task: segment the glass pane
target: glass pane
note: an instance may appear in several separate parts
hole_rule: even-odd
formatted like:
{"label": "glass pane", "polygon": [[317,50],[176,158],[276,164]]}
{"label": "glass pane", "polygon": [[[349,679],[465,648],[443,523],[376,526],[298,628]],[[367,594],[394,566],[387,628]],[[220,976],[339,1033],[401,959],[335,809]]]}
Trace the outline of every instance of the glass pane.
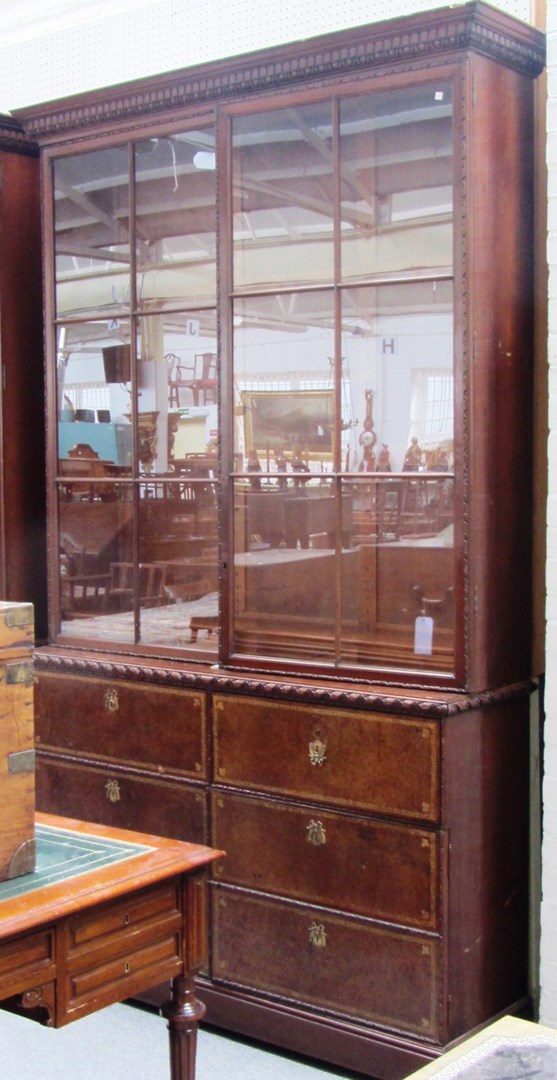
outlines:
{"label": "glass pane", "polygon": [[342,584],[342,660],[349,665],[452,671],[454,659],[454,430],[453,315],[451,282],[421,282],[344,290],[343,297],[343,367],[354,406],[344,448],[346,471],[354,475],[344,480]]}
{"label": "glass pane", "polygon": [[337,506],[332,481],[315,472],[257,477],[248,474],[236,479],[234,485],[234,616],[233,647],[256,655],[307,658],[310,639],[312,657],[332,659],[333,651],[336,594],[335,541]]}
{"label": "glass pane", "polygon": [[334,298],[330,291],[251,298],[237,301],[234,310],[235,461],[237,469],[257,469],[257,461],[264,472],[285,468],[280,459],[285,458],[288,471],[310,467],[319,472],[331,472],[335,447],[335,419],[333,306]]}
{"label": "glass pane", "polygon": [[103,480],[95,484],[82,477],[78,480],[64,478],[59,483],[59,565],[61,632],[69,636],[132,643],[134,639],[133,605],[129,574],[124,582],[124,568],[132,565],[133,510],[131,485]]}
{"label": "glass pane", "polygon": [[53,166],[55,247],[56,303],[57,318],[88,311],[121,309],[129,303],[130,289],[130,234],[128,180],[128,156],[126,147],[116,147],[58,159]]}
{"label": "glass pane", "polygon": [[139,307],[151,306],[162,307],[209,303],[214,303],[216,287],[215,249],[216,189],[214,130],[210,128],[146,140],[135,145],[137,295]]}
{"label": "glass pane", "polygon": [[[342,658],[348,664],[414,670],[424,669],[450,672],[454,665],[454,603],[455,563],[453,530],[454,510],[454,481],[450,474],[421,472],[410,480],[401,474],[389,476],[384,474],[349,480],[344,486],[343,513],[346,535],[351,524],[350,546],[342,552]],[[345,515],[349,506],[350,519]]]}
{"label": "glass pane", "polygon": [[382,93],[375,93],[342,100],[340,107],[341,177],[341,259],[343,280],[410,269],[415,273],[421,270],[446,269],[452,267],[452,193],[453,173],[452,150],[452,105],[451,84],[435,83]]}
{"label": "glass pane", "polygon": [[58,328],[57,347],[57,379],[59,472],[61,476],[83,474],[88,468],[90,483],[103,485],[105,477],[114,478],[131,473],[132,443],[130,419],[131,384],[130,355],[130,329],[128,321],[115,319],[69,324]]}
{"label": "glass pane", "polygon": [[346,472],[397,472],[452,467],[454,398],[452,284],[447,281],[419,281],[411,283],[344,289],[342,302],[343,424],[342,458]]}
{"label": "glass pane", "polygon": [[233,188],[234,278],[235,288],[252,284],[330,281],[333,275],[333,171],[331,103],[325,102],[235,118],[233,122]]}
{"label": "glass pane", "polygon": [[142,484],[139,511],[139,571],[140,637],[143,644],[159,644],[171,648],[197,647],[216,656],[218,637],[215,617],[218,613],[218,544],[217,517],[218,495],[216,483],[199,464],[193,472],[178,479],[147,478]]}
{"label": "glass pane", "polygon": [[137,379],[140,469],[143,473],[162,475],[189,475],[197,469],[201,475],[216,474],[218,459],[218,383],[216,314],[214,310],[159,314],[141,317],[139,323]]}

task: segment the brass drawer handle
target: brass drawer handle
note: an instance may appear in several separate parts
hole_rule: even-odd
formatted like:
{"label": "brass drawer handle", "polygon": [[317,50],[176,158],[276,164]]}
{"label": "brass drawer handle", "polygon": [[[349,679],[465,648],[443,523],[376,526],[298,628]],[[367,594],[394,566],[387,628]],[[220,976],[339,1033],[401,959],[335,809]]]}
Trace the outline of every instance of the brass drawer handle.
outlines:
{"label": "brass drawer handle", "polygon": [[327,934],[324,925],[313,922],[309,929],[309,944],[317,948],[322,948],[326,947],[327,941]]}
{"label": "brass drawer handle", "polygon": [[117,780],[111,779],[106,782],[105,787],[106,798],[112,803],[120,802],[121,795],[120,786]]}
{"label": "brass drawer handle", "polygon": [[326,832],[321,821],[312,819],[306,828],[308,842],[314,846],[321,846],[326,844]]}
{"label": "brass drawer handle", "polygon": [[118,690],[111,688],[105,690],[103,702],[105,711],[113,713],[119,710],[119,703]]}
{"label": "brass drawer handle", "polygon": [[312,766],[322,766],[326,760],[326,744],[321,738],[319,733],[316,733],[309,744],[309,759]]}

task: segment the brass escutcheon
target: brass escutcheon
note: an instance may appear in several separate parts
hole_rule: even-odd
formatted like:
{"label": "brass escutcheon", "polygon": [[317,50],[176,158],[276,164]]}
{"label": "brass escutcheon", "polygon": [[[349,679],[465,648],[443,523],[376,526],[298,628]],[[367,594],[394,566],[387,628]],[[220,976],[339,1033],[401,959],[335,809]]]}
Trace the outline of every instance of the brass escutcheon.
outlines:
{"label": "brass escutcheon", "polygon": [[327,937],[325,927],[321,924],[314,923],[311,924],[309,931],[309,941],[312,946],[319,948],[324,948],[327,943]]}
{"label": "brass escutcheon", "polygon": [[108,688],[105,692],[104,697],[104,707],[106,711],[111,712],[117,711],[119,707],[119,701],[117,689]]}
{"label": "brass escutcheon", "polygon": [[326,844],[326,833],[321,821],[312,819],[306,828],[308,842],[315,846],[320,846]]}
{"label": "brass escutcheon", "polygon": [[119,784],[117,780],[108,780],[105,785],[106,797],[110,802],[115,803],[119,801],[121,797],[120,789]]}
{"label": "brass escutcheon", "polygon": [[322,766],[326,760],[326,745],[317,732],[315,736],[309,744],[309,758],[312,765]]}

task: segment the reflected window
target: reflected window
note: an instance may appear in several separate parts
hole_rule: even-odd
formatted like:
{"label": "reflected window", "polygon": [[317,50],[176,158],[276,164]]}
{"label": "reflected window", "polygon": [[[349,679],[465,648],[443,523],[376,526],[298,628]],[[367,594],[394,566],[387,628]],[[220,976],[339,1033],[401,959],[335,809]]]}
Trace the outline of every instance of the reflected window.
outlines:
{"label": "reflected window", "polygon": [[452,96],[450,84],[442,83],[342,99],[340,103],[341,258],[343,280],[349,280],[408,269],[414,272],[452,267]]}
{"label": "reflected window", "polygon": [[144,140],[136,144],[134,156],[135,176],[137,295],[139,306],[180,307],[186,302],[215,304],[216,278],[215,272],[216,230],[215,136],[213,127]]}
{"label": "reflected window", "polygon": [[56,289],[56,310],[58,319],[96,309],[117,310],[129,301],[129,277],[131,236],[128,150],[123,146],[58,159],[53,168]]}
{"label": "reflected window", "polygon": [[233,122],[233,191],[234,281],[236,287],[274,282],[288,283],[331,280],[333,273],[333,235],[334,229],[332,115],[330,101],[236,118]]}

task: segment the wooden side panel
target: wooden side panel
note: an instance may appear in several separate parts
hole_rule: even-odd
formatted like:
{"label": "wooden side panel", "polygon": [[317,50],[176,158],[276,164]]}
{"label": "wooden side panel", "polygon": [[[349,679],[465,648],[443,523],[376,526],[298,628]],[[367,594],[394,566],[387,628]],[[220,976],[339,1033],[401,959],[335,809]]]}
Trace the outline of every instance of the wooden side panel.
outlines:
{"label": "wooden side panel", "polygon": [[0,356],[3,379],[1,392],[0,493],[2,532],[0,539],[0,595],[8,601],[34,603],[37,641],[46,638],[45,442],[40,193],[38,156],[4,150],[0,154]]}
{"label": "wooden side panel", "polygon": [[450,839],[450,869],[447,930],[448,1025],[447,1041],[527,999],[528,986],[529,698],[517,701],[476,711],[448,720],[445,726],[443,741],[444,814]]}
{"label": "wooden side panel", "polygon": [[529,79],[479,56],[470,59],[472,118],[467,134],[468,222],[464,263],[469,325],[466,337],[469,345],[468,400],[461,404],[467,420],[469,526],[469,690],[507,685],[531,675],[532,410],[533,406],[533,190],[533,85]]}

